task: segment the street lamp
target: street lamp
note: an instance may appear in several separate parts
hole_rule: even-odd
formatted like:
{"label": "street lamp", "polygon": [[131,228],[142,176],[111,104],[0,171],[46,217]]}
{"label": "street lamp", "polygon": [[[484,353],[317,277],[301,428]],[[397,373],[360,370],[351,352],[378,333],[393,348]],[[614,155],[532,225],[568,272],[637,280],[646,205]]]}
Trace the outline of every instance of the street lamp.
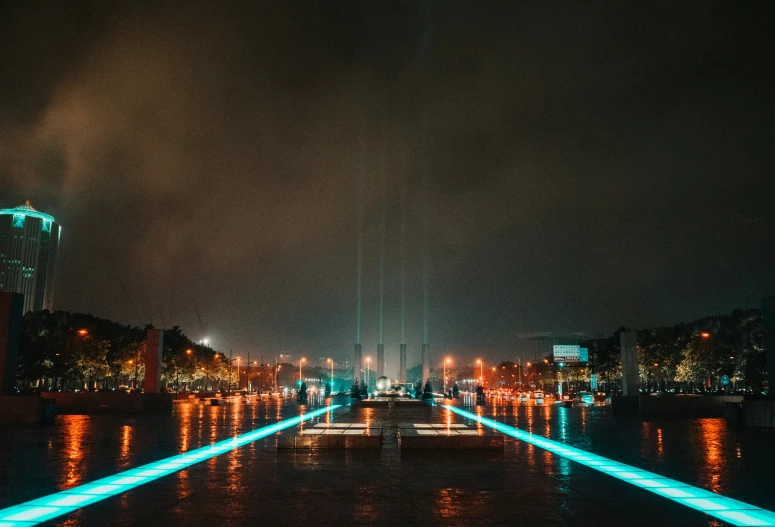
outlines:
{"label": "street lamp", "polygon": [[331,382],[330,380],[331,387],[331,391],[333,391],[334,381],[334,363],[333,359],[329,358],[327,361],[331,366]]}
{"label": "street lamp", "polygon": [[447,379],[446,374],[446,369],[447,365],[451,363],[451,359],[450,358],[446,358],[446,359],[443,363],[443,390],[445,394],[446,392],[446,383]]}
{"label": "street lamp", "polygon": [[[135,389],[136,387],[137,370],[135,367],[135,374],[134,376],[132,388]],[[135,362],[135,361],[131,359],[127,362],[130,366],[134,364]]]}
{"label": "street lamp", "polygon": [[306,360],[304,357],[301,357],[299,362],[300,380],[300,387],[303,382],[302,365]]}
{"label": "street lamp", "polygon": [[483,364],[481,360],[479,359],[478,358],[476,362],[480,367],[480,375],[479,382],[481,383],[483,380]]}
{"label": "street lamp", "polygon": [[277,372],[279,371],[280,367],[278,363],[278,359],[283,357],[285,356],[282,352],[280,355],[279,353],[279,358],[276,354],[275,360],[274,377],[273,381],[274,383],[274,387],[277,388]]}
{"label": "street lamp", "polygon": [[367,393],[369,388],[370,383],[369,379],[370,371],[370,360],[371,360],[370,356],[368,356],[366,357],[367,363],[367,381],[366,385]]}

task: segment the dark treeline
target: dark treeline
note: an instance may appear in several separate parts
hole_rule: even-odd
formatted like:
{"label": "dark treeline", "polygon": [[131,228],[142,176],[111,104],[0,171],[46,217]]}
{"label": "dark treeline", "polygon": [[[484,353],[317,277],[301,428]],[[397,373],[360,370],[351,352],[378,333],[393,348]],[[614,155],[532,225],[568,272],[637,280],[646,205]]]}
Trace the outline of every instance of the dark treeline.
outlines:
{"label": "dark treeline", "polygon": [[[91,389],[141,386],[144,375],[145,338],[147,327],[129,326],[91,315],[78,313],[41,311],[28,313],[23,317],[18,378],[23,388],[58,389]],[[228,378],[228,358],[205,345],[193,342],[177,326],[164,331],[164,344],[162,373],[163,379],[167,384],[213,386]]]}
{"label": "dark treeline", "polygon": [[[760,392],[766,388],[766,365],[761,311],[756,309],[734,311],[730,314],[707,317],[688,323],[681,323],[674,326],[637,330],[640,375],[643,391],[670,391],[683,392],[732,390]],[[585,377],[587,381],[590,373],[596,373],[600,381],[610,390],[617,391],[621,381],[620,332],[628,329],[620,327],[611,337],[587,341],[581,345],[590,349],[590,360]],[[721,382],[728,378],[730,384],[724,387]]]}
{"label": "dark treeline", "polygon": [[[144,376],[146,330],[153,326],[129,326],[88,314],[41,311],[27,313],[23,319],[20,347],[20,358],[17,376],[20,388],[24,390],[77,390],[92,389],[141,388]],[[162,374],[162,381],[170,389],[214,390],[223,387],[260,389],[275,386],[299,384],[299,365],[281,361],[275,357],[267,357],[267,363],[261,363],[259,355],[236,354],[230,357],[200,342],[192,341],[176,326],[164,330]],[[330,368],[308,365],[303,370],[305,379],[321,384],[330,382]],[[351,375],[337,369],[336,377],[350,379]]]}
{"label": "dark treeline", "polygon": [[[728,315],[718,315],[672,326],[637,330],[642,390],[686,392],[730,390],[760,392],[766,389],[766,367],[761,311],[752,309],[734,311]],[[129,326],[87,314],[43,311],[26,313],[23,320],[18,378],[23,389],[93,389],[141,386],[144,375],[145,336],[147,327]],[[229,358],[206,345],[192,341],[177,326],[164,331],[162,378],[168,386],[180,388],[213,389],[230,381],[238,386],[299,383],[298,364],[278,362],[279,368],[275,371],[274,364],[242,363],[229,362]],[[607,338],[589,340],[581,345],[590,349],[590,361],[587,365],[559,367],[548,357],[536,364],[505,362],[484,373],[485,380],[493,386],[503,382],[508,385],[520,380],[541,386],[558,382],[587,386],[591,374],[596,374],[602,390],[617,392],[621,383],[620,332],[628,329],[621,327]],[[307,366],[303,377],[326,382],[330,380],[328,368]],[[470,365],[463,370],[455,368],[455,380],[479,378],[479,371]],[[336,376],[349,377],[346,371],[338,371]],[[408,373],[419,375],[419,365]],[[241,367],[238,377],[233,366]],[[433,378],[442,378],[439,370]]]}

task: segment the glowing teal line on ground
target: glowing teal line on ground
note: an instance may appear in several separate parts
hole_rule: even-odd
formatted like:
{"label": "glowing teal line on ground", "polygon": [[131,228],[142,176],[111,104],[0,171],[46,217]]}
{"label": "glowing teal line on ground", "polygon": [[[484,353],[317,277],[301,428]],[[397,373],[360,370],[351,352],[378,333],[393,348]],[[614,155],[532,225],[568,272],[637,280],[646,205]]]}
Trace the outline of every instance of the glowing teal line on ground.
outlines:
{"label": "glowing teal line on ground", "polygon": [[31,526],[67,514],[80,508],[132,489],[200,462],[235,449],[247,444],[331,411],[342,405],[331,405],[220,442],[148,464],[41,498],[0,510],[0,527]]}
{"label": "glowing teal line on ground", "polygon": [[650,472],[628,465],[524,431],[452,406],[447,405],[446,408],[457,414],[482,424],[502,433],[537,446],[543,449],[634,485],[683,505],[697,510],[736,526],[764,526],[775,525],[775,512],[770,511],[742,502]]}

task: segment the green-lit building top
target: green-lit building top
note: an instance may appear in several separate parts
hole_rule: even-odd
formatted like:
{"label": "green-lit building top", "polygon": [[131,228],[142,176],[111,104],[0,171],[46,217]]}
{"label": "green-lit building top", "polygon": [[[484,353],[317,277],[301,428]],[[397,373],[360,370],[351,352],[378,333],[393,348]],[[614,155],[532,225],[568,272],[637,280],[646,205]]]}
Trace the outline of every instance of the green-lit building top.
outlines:
{"label": "green-lit building top", "polygon": [[52,310],[55,262],[61,234],[61,227],[51,215],[35,210],[28,201],[24,204],[14,208],[0,209],[0,291],[10,291],[24,294],[24,311],[38,311],[44,309]]}

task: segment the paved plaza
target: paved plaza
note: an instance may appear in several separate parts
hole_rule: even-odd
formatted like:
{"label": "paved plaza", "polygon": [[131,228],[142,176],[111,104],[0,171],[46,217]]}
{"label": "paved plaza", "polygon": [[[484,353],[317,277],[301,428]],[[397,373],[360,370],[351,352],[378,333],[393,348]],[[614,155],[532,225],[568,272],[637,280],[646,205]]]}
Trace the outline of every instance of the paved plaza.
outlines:
{"label": "paved plaza", "polygon": [[[347,525],[409,524],[414,525],[724,525],[713,518],[508,436],[502,451],[410,450],[399,448],[399,429],[407,423],[422,423],[462,430],[462,425],[477,426],[439,406],[432,408],[352,408],[346,406],[302,426],[307,430],[383,428],[382,449],[278,450],[275,434],[56,519],[48,525]],[[197,403],[176,405],[172,415],[126,416],[60,416],[52,427],[14,427],[0,437],[0,507],[7,507],[202,446],[298,415],[301,407],[287,400],[265,400],[215,407]],[[769,509],[775,508],[772,494],[756,485],[773,466],[767,454],[775,442],[770,432],[731,428],[721,419],[656,423],[614,419],[607,407],[569,408],[504,405],[485,407],[487,417],[605,456]],[[295,427],[279,434],[298,433]]]}

